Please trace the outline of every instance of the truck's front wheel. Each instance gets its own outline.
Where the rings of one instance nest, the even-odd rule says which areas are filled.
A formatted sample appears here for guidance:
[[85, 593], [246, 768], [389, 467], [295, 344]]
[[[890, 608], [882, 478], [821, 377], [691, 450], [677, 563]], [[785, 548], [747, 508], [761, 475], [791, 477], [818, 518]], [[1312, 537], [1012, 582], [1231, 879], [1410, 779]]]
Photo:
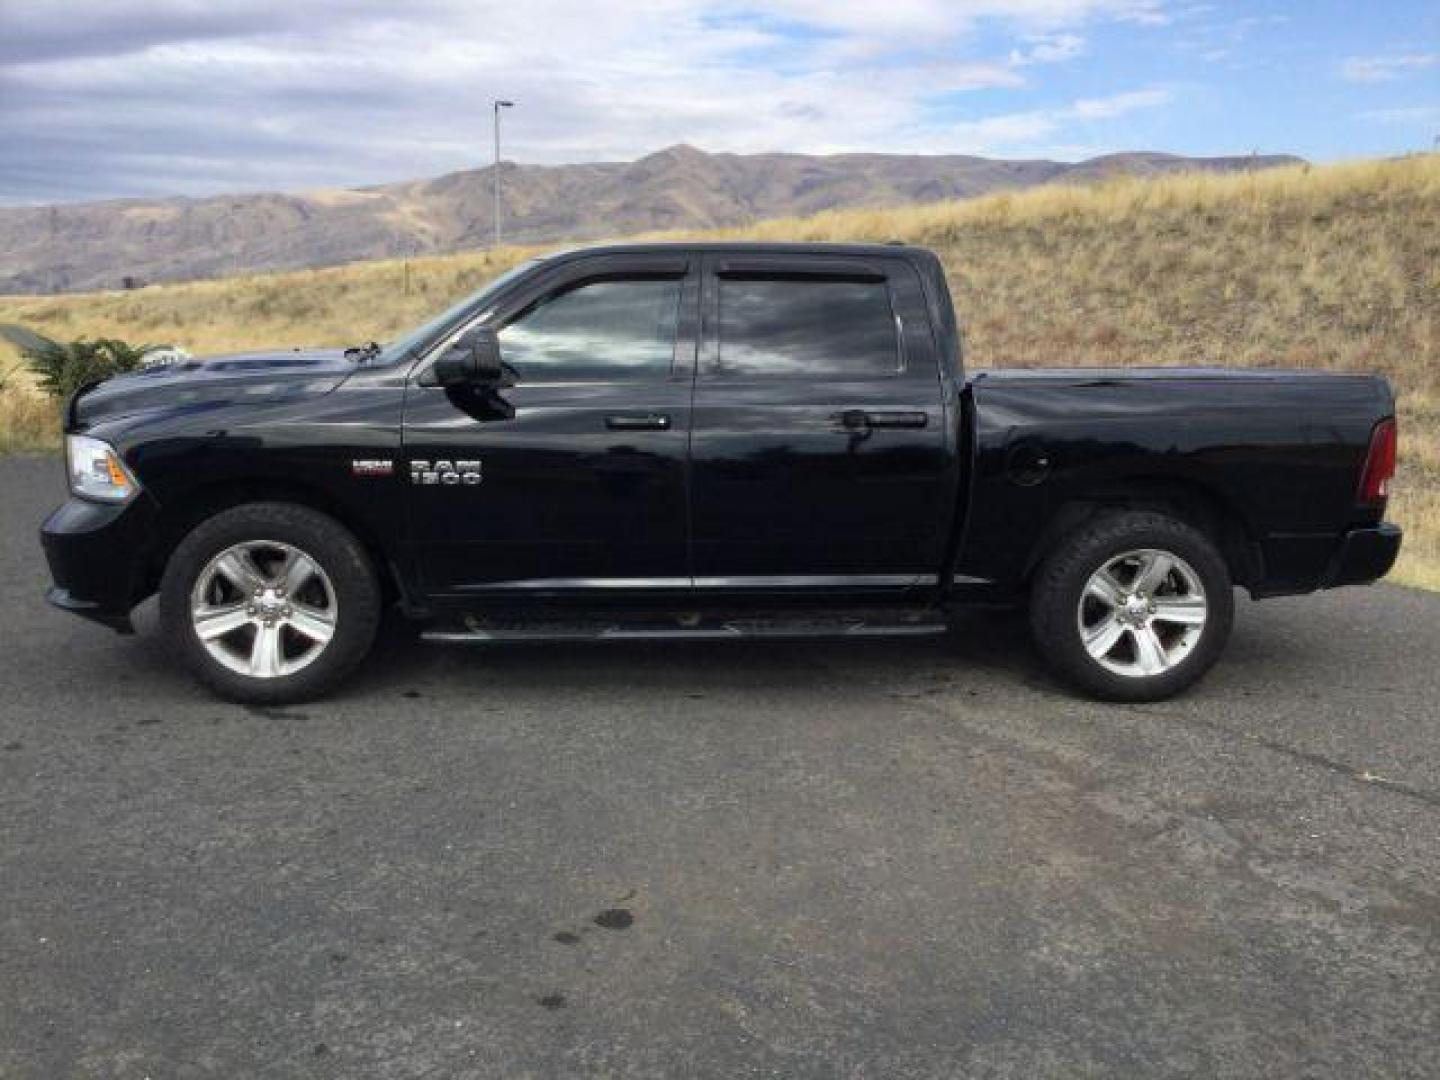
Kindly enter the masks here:
[[381, 594], [372, 564], [358, 541], [333, 519], [301, 505], [259, 501], [231, 508], [203, 522], [181, 541], [168, 562], [160, 587], [161, 626], [174, 651], [201, 680], [225, 698], [242, 702], [279, 704], [314, 698], [330, 690], [362, 660], [372, 644], [379, 622]]
[[1219, 657], [1228, 638], [1233, 618], [1233, 589], [1227, 565], [1209, 538], [1191, 525], [1149, 510], [1099, 514], [1062, 541], [1043, 563], [1032, 587], [1031, 624], [1037, 644], [1048, 661], [1067, 679], [1100, 698], [1124, 701], [1153, 701], [1174, 695], [1200, 678]]

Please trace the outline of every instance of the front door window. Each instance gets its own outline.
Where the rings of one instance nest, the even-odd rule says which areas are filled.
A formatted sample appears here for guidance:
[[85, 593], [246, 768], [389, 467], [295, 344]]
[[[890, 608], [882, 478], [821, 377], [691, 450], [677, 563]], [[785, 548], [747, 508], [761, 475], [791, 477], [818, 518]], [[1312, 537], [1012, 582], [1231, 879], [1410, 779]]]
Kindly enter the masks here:
[[499, 333], [502, 356], [522, 383], [571, 381], [604, 382], [657, 379], [668, 376], [672, 366], [682, 282], [674, 280], [610, 280], [589, 282], [547, 298], [508, 324]]

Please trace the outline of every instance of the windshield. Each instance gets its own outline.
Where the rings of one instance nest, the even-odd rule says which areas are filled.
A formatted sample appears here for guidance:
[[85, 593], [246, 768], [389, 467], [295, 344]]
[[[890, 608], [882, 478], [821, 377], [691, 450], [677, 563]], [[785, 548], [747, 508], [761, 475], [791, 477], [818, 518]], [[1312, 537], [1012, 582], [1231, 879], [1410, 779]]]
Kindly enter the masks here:
[[468, 295], [438, 315], [385, 346], [374, 362], [377, 366], [397, 362], [423, 347], [458, 321], [468, 312], [482, 308], [485, 301], [524, 272], [537, 264], [538, 260], [530, 260], [520, 264], [496, 278], [476, 292]]

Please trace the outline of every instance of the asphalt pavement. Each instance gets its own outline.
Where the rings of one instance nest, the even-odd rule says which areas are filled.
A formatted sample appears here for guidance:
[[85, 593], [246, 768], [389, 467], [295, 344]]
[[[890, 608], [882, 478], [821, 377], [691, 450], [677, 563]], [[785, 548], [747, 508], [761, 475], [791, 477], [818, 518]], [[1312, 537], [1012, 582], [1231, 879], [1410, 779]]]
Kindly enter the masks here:
[[1432, 1077], [1440, 1075], [1440, 596], [1386, 586], [1240, 606], [1228, 658], [1186, 698], [1148, 707], [1082, 702], [1048, 678], [1014, 615], [976, 612], [949, 638], [842, 643], [440, 647], [392, 629], [359, 679], [337, 699], [288, 709], [243, 708], [209, 698], [164, 655], [147, 604], [130, 639], [47, 608], [37, 524], [62, 495], [61, 467], [49, 458], [0, 461], [0, 1077], [1024, 1077]]

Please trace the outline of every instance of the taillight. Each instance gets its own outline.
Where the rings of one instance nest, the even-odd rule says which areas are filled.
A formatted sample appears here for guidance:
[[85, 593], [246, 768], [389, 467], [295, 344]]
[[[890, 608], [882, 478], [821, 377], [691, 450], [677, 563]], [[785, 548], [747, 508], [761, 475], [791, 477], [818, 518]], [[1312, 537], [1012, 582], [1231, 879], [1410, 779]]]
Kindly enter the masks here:
[[1384, 503], [1388, 496], [1389, 483], [1396, 470], [1397, 450], [1397, 429], [1395, 418], [1388, 418], [1377, 423], [1373, 429], [1366, 461], [1357, 493], [1357, 501], [1363, 504], [1376, 505]]

